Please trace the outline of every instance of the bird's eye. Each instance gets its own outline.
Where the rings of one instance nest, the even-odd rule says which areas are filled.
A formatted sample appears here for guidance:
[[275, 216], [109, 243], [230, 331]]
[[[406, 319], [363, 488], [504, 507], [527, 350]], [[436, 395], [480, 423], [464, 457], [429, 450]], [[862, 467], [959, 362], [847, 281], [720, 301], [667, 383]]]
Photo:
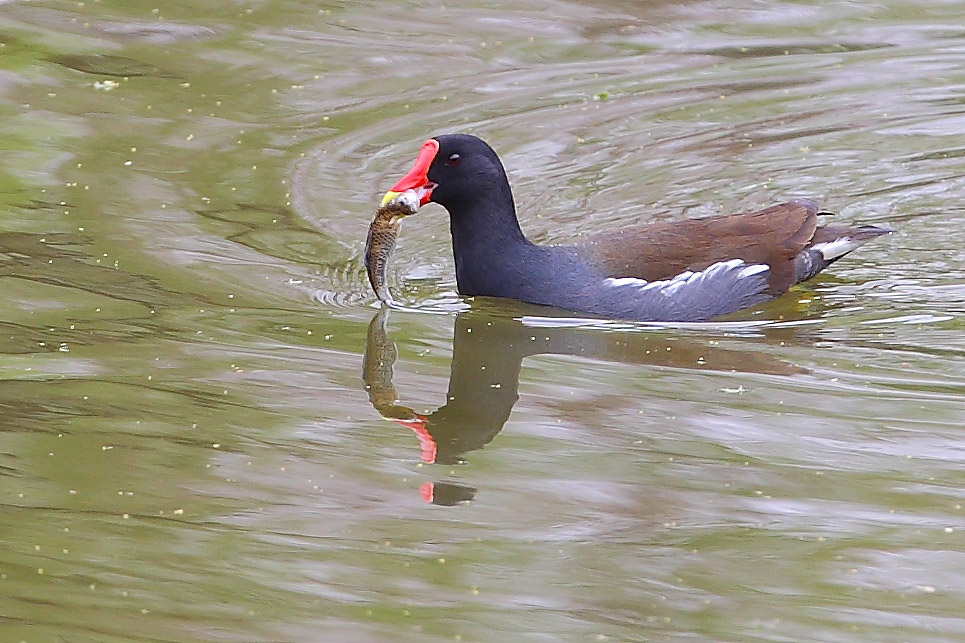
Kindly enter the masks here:
[[446, 164], [450, 166], [457, 166], [460, 161], [460, 154], [456, 153], [451, 154], [446, 161]]

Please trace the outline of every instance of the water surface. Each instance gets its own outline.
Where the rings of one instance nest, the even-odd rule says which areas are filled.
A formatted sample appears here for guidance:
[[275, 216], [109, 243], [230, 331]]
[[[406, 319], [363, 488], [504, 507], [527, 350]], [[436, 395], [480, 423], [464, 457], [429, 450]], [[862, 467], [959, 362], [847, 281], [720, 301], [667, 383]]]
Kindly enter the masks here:
[[[965, 477], [965, 323], [965, 101], [965, 14], [958, 2], [813, 4], [794, 2], [585, 3], [524, 1], [516, 3], [286, 3], [0, 2], [0, 543], [0, 639], [7, 641], [514, 641], [575, 640], [819, 641], [960, 641], [965, 627]], [[456, 293], [446, 214], [435, 206], [406, 221], [392, 268], [392, 291], [406, 309], [378, 315], [360, 257], [377, 198], [408, 168], [426, 137], [455, 130], [483, 135], [501, 154], [514, 187], [524, 231], [550, 244], [623, 225], [756, 208], [793, 197], [816, 197], [842, 221], [893, 225], [897, 232], [863, 248], [805, 287], [725, 324], [662, 328], [616, 323], [580, 323], [508, 302], [462, 300]]]

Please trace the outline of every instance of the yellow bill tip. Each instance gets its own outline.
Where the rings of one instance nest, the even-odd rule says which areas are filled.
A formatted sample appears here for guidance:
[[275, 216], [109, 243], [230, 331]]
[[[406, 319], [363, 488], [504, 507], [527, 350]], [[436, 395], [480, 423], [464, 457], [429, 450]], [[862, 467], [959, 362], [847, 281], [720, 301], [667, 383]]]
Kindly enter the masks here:
[[391, 201], [400, 195], [401, 193], [389, 190], [384, 196], [381, 201], [380, 207], [384, 207]]

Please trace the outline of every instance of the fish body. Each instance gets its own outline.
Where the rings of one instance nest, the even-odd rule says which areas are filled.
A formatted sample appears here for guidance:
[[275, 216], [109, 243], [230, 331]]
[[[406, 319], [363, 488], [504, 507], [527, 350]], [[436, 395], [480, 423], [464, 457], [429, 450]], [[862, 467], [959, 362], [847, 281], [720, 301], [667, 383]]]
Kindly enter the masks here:
[[369, 227], [365, 249], [364, 262], [370, 283], [379, 300], [390, 304], [394, 302], [388, 290], [386, 271], [388, 262], [395, 247], [403, 217], [416, 213], [419, 207], [419, 199], [415, 192], [409, 191], [399, 194], [380, 207]]

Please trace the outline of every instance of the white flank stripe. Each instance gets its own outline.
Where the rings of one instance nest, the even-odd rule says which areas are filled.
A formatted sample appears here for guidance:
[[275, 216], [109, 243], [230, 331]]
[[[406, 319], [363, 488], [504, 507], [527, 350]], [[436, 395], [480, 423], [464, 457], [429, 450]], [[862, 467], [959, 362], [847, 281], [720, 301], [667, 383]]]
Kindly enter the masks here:
[[686, 271], [666, 280], [660, 280], [651, 282], [641, 279], [628, 277], [624, 278], [608, 278], [604, 280], [604, 284], [610, 287], [634, 287], [641, 292], [654, 290], [658, 290], [669, 296], [674, 294], [685, 286], [713, 278], [729, 271], [744, 267], [735, 275], [739, 279], [760, 274], [769, 270], [769, 266], [762, 264], [745, 265], [741, 259], [734, 259], [726, 261], [717, 262], [698, 272]]
[[811, 248], [821, 253], [825, 260], [829, 261], [840, 257], [850, 252], [859, 246], [861, 242], [855, 242], [851, 237], [841, 237], [833, 241], [816, 244]]
[[608, 278], [603, 281], [607, 286], [616, 287], [631, 285], [635, 285], [639, 287], [647, 286], [648, 282], [646, 280], [629, 277], [624, 278]]
[[765, 264], [754, 264], [744, 268], [738, 273], [738, 277], [741, 278], [747, 277], [766, 272], [771, 268]]

